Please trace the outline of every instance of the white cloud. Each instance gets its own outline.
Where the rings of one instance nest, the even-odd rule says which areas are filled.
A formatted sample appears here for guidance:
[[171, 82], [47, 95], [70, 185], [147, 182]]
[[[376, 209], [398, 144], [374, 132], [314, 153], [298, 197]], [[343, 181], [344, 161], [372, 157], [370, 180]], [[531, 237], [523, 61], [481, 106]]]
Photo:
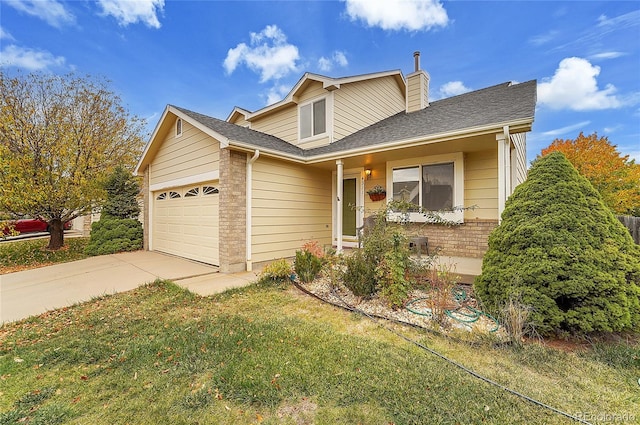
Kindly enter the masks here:
[[546, 105], [553, 109], [569, 109], [579, 111], [608, 109], [621, 107], [622, 103], [616, 94], [617, 90], [613, 85], [609, 84], [603, 89], [598, 88], [596, 77], [600, 74], [600, 67], [592, 65], [587, 59], [573, 57], [562, 59], [553, 77], [544, 79], [538, 85], [538, 104]]
[[114, 16], [120, 25], [125, 26], [139, 22], [143, 23], [149, 27], [159, 29], [161, 25], [158, 19], [158, 13], [163, 13], [164, 4], [164, 0], [98, 0], [98, 3], [101, 7], [104, 15], [109, 15]]
[[563, 127], [543, 132], [541, 136], [550, 137], [557, 137], [568, 133], [572, 133], [578, 130], [582, 130], [592, 122], [589, 121], [585, 121]]
[[458, 95], [469, 92], [472, 90], [464, 85], [462, 81], [451, 81], [453, 82], [448, 82], [442, 85], [439, 90], [439, 98], [445, 98]]
[[322, 56], [318, 61], [318, 68], [324, 72], [328, 72], [332, 70], [336, 65], [341, 67], [345, 67], [348, 65], [348, 61], [344, 52], [340, 51], [334, 51], [332, 55], [328, 58]]
[[5, 3], [26, 14], [37, 17], [45, 21], [52, 26], [59, 28], [65, 25], [70, 25], [75, 23], [75, 17], [71, 12], [67, 10], [63, 4], [55, 0], [3, 0]]
[[588, 59], [595, 60], [601, 60], [614, 59], [625, 55], [627, 54], [623, 52], [612, 51], [608, 52], [603, 52], [591, 55]]
[[393, 30], [424, 31], [439, 27], [445, 27], [449, 21], [446, 10], [438, 0], [346, 0], [346, 13], [353, 20], [362, 20], [370, 27], [379, 27], [385, 30]]
[[229, 49], [223, 65], [227, 74], [233, 73], [237, 67], [243, 63], [250, 69], [255, 72], [260, 74], [260, 82], [265, 82], [272, 79], [276, 80], [298, 70], [297, 62], [299, 58], [298, 48], [294, 45], [288, 43], [286, 36], [276, 25], [269, 25], [258, 33], [250, 33], [251, 40], [250, 45], [243, 43], [238, 44], [235, 48]]
[[9, 33], [5, 31], [1, 26], [0, 29], [0, 41], [1, 39], [10, 40], [15, 40], [13, 36]]
[[12, 67], [23, 68], [32, 71], [37, 71], [46, 69], [52, 67], [57, 67], [64, 66], [66, 59], [60, 56], [57, 57], [47, 51], [24, 48], [14, 45], [9, 45], [0, 52], [1, 61], [0, 62], [0, 67]]
[[283, 85], [277, 85], [268, 90], [267, 96], [266, 105], [270, 105], [277, 102], [282, 100], [288, 93], [290, 89], [290, 87]]
[[546, 33], [533, 36], [529, 38], [529, 43], [535, 46], [540, 46], [550, 42], [554, 40], [558, 35], [558, 31], [552, 30]]

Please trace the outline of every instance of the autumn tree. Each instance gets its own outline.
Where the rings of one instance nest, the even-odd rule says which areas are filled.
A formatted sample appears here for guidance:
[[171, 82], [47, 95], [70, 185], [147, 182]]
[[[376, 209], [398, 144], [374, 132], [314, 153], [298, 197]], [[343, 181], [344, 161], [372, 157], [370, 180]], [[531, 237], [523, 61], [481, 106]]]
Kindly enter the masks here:
[[634, 160], [630, 160], [628, 155], [622, 156], [617, 150], [616, 146], [611, 144], [606, 136], [598, 137], [596, 133], [586, 136], [581, 132], [576, 139], [556, 139], [546, 148], [541, 151], [543, 156], [555, 151], [562, 152], [578, 171], [582, 175], [587, 178], [600, 193], [606, 205], [617, 214], [640, 215], [640, 164], [636, 164]]
[[112, 91], [105, 80], [71, 74], [60, 76], [37, 73], [9, 76], [0, 71], [0, 211], [16, 217], [28, 216], [40, 218], [48, 222], [50, 230], [49, 249], [58, 249], [64, 245], [63, 223], [87, 214], [100, 205], [105, 196], [104, 181], [118, 165], [131, 169], [135, 164], [143, 146], [143, 120], [129, 114], [121, 103], [121, 99]]

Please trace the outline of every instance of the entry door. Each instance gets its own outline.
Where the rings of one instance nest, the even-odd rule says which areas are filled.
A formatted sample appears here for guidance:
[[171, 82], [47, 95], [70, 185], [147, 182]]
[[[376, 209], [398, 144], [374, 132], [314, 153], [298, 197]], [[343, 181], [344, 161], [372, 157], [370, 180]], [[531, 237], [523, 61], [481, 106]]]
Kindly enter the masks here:
[[348, 237], [357, 237], [357, 216], [358, 210], [357, 205], [357, 178], [345, 178], [343, 182], [342, 225], [343, 225], [343, 236]]

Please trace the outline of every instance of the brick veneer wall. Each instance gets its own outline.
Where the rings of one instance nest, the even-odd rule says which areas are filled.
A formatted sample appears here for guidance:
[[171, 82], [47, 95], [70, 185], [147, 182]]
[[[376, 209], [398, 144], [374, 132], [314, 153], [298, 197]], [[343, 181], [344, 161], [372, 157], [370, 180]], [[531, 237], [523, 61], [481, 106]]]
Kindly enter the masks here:
[[495, 220], [484, 220], [477, 219], [473, 220], [465, 220], [465, 224], [454, 226], [412, 224], [408, 225], [408, 234], [415, 236], [426, 236], [428, 240], [429, 252], [433, 253], [435, 249], [440, 248], [439, 255], [475, 258], [482, 258], [488, 249], [488, 238], [490, 233], [499, 223]]
[[225, 273], [242, 271], [246, 270], [246, 154], [225, 149], [220, 149], [220, 158], [219, 231], [220, 270]]

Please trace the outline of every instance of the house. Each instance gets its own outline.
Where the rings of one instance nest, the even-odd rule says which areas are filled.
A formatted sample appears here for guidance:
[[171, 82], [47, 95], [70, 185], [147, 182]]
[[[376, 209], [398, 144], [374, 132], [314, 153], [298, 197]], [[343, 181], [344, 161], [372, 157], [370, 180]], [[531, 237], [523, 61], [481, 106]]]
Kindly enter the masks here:
[[[172, 105], [166, 107], [139, 162], [135, 173], [144, 176], [145, 212], [145, 249], [165, 252], [219, 266], [222, 272], [249, 270], [256, 264], [292, 256], [304, 243], [312, 240], [341, 248], [357, 245], [357, 231], [369, 211], [376, 210], [390, 199], [408, 195], [423, 207], [437, 209], [455, 206], [476, 208], [448, 213], [448, 218], [462, 223], [457, 226], [417, 225], [425, 217], [413, 213], [414, 231], [428, 238], [430, 246], [441, 247], [443, 255], [481, 259], [487, 248], [488, 234], [496, 227], [507, 197], [526, 176], [526, 133], [532, 129], [536, 100], [536, 82], [505, 83], [434, 102], [429, 99], [429, 75], [419, 67], [419, 52], [415, 53], [415, 71], [406, 77], [398, 70], [339, 78], [306, 73], [282, 101], [253, 112], [236, 107], [225, 121]], [[372, 201], [365, 192], [378, 184], [386, 188], [388, 195], [384, 201]]]

